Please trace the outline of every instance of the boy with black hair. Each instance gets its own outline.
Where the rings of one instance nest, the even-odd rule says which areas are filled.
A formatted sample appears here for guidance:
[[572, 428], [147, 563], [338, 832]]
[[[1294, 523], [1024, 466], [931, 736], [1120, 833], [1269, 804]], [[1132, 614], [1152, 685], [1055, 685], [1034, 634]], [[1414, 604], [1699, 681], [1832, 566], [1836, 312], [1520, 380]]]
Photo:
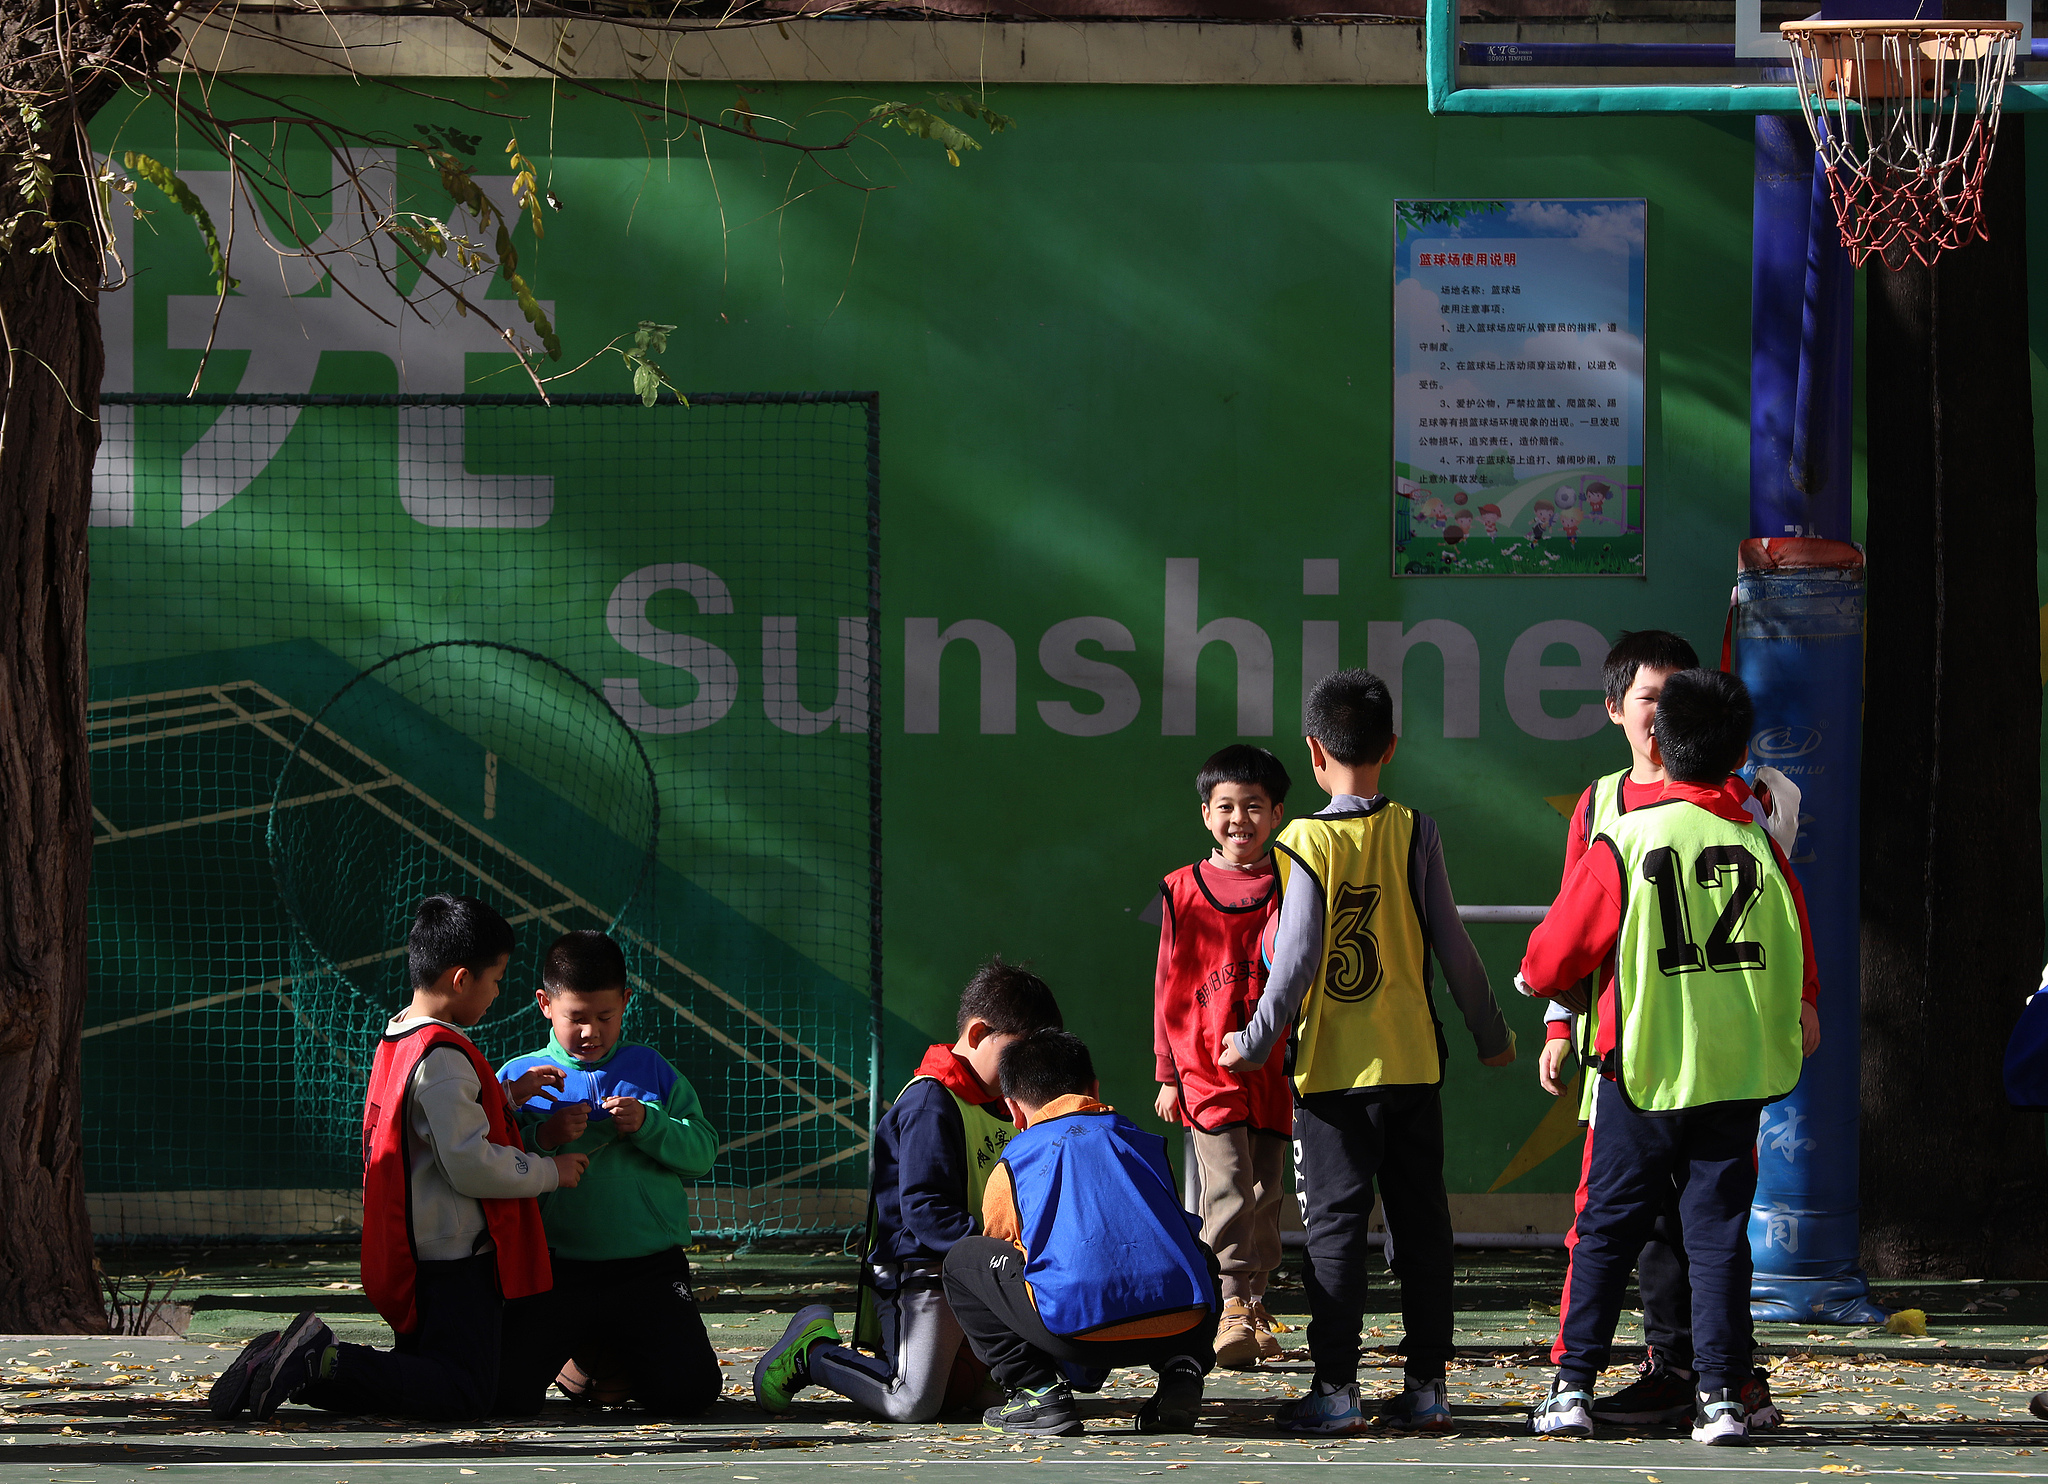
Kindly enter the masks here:
[[941, 1264], [954, 1245], [978, 1227], [985, 1184], [1016, 1129], [997, 1089], [1001, 1056], [1019, 1038], [1064, 1024], [1054, 995], [1039, 976], [998, 956], [983, 964], [961, 994], [953, 1045], [934, 1044], [876, 1129], [867, 1241], [853, 1347], [842, 1343], [829, 1305], [803, 1307], [754, 1368], [756, 1402], [770, 1413], [788, 1412], [795, 1393], [812, 1384], [839, 1393], [878, 1417], [897, 1422], [924, 1422], [979, 1394], [984, 1378], [943, 1291]]
[[1065, 1372], [1149, 1364], [1160, 1379], [1135, 1419], [1138, 1432], [1192, 1432], [1213, 1358], [1209, 1332], [1218, 1306], [1214, 1257], [1199, 1243], [1178, 1198], [1162, 1137], [1141, 1131], [1098, 1099], [1099, 1086], [1086, 1044], [1070, 1033], [1048, 1029], [1014, 1043], [1001, 1056], [1002, 1094], [1019, 1129], [986, 1185], [983, 1234], [955, 1242], [942, 1267], [947, 1296], [969, 1342], [1008, 1397], [983, 1418], [990, 1428], [1038, 1436], [1072, 1436], [1084, 1430]]
[[1518, 981], [1527, 993], [1554, 998], [1597, 969], [1602, 975], [1596, 1047], [1601, 1059], [1565, 1303], [1558, 1376], [1531, 1424], [1540, 1436], [1586, 1436], [1592, 1431], [1590, 1385], [1606, 1366], [1627, 1275], [1675, 1181], [1691, 1284], [1696, 1378], [1693, 1437], [1707, 1444], [1739, 1443], [1749, 1434], [1741, 1387], [1750, 1374], [1748, 1215], [1756, 1180], [1754, 1152], [1759, 1109], [1789, 1092], [1818, 1041], [1814, 960], [1802, 897], [1778, 846], [1727, 788], [1728, 777], [1743, 762], [1754, 713], [1745, 687], [1734, 676], [1692, 668], [1667, 678], [1655, 709], [1654, 733], [1667, 778], [1661, 799], [1612, 821], [1576, 865], [1544, 922], [1533, 932]]
[[1223, 1069], [1263, 1066], [1292, 1027], [1296, 1176], [1307, 1232], [1308, 1345], [1315, 1372], [1311, 1392], [1282, 1409], [1278, 1420], [1296, 1433], [1343, 1434], [1366, 1429], [1358, 1388], [1359, 1341], [1367, 1305], [1368, 1227], [1376, 1184], [1384, 1212], [1388, 1263], [1400, 1279], [1406, 1336], [1404, 1389], [1382, 1409], [1386, 1420], [1399, 1427], [1438, 1431], [1452, 1427], [1444, 1373], [1453, 1349], [1453, 1241], [1445, 1183], [1441, 1088], [1447, 1052], [1431, 995], [1433, 954], [1485, 1065], [1505, 1066], [1515, 1058], [1515, 1041], [1457, 913], [1433, 820], [1382, 795], [1380, 773], [1396, 753], [1391, 697], [1379, 677], [1357, 668], [1327, 676], [1311, 691], [1306, 718], [1312, 770], [1332, 802], [1323, 812], [1290, 820], [1275, 841], [1283, 894], [1266, 990], [1246, 1027], [1224, 1038]]
[[576, 1189], [544, 1196], [539, 1203], [554, 1274], [553, 1289], [510, 1306], [496, 1414], [527, 1417], [539, 1412], [551, 1381], [572, 1399], [617, 1404], [631, 1399], [657, 1415], [695, 1415], [715, 1403], [721, 1388], [719, 1364], [691, 1289], [689, 1182], [706, 1175], [716, 1161], [718, 1140], [690, 1083], [654, 1048], [621, 1039], [631, 991], [623, 952], [605, 932], [586, 930], [560, 935], [545, 955], [535, 1004], [552, 1032], [543, 1048], [505, 1063], [497, 1075], [510, 1089], [531, 1072], [552, 1072], [548, 1088], [523, 1102], [517, 1117], [530, 1149], [588, 1155], [591, 1168]]
[[[1567, 880], [1591, 841], [1622, 815], [1656, 801], [1663, 795], [1666, 771], [1652, 730], [1657, 700], [1669, 675], [1699, 666], [1692, 644], [1674, 633], [1655, 629], [1624, 632], [1604, 660], [1603, 679], [1609, 721], [1621, 728], [1631, 751], [1631, 766], [1595, 781], [1580, 796], [1567, 831], [1564, 876]], [[1641, 1253], [1638, 1272], [1647, 1353], [1636, 1380], [1617, 1393], [1597, 1399], [1590, 1410], [1596, 1419], [1625, 1423], [1659, 1423], [1691, 1418], [1694, 1408], [1693, 1349], [1690, 1328], [1691, 1292], [1684, 1253], [1677, 1189], [1673, 1185]], [[1580, 1123], [1590, 1120], [1598, 1077], [1593, 1049], [1596, 1038], [1590, 980], [1568, 998], [1585, 1008], [1576, 1016], [1563, 1000], [1553, 1000], [1545, 1017], [1546, 1040], [1538, 1066], [1539, 1083], [1554, 1096], [1563, 1094], [1562, 1068], [1567, 1051], [1575, 1050], [1586, 1073], [1579, 1081]], [[1796, 832], [1798, 790], [1774, 770], [1764, 769], [1755, 793], [1736, 775], [1726, 785], [1788, 853]], [[1776, 1426], [1783, 1418], [1771, 1398], [1766, 1371], [1752, 1366], [1741, 1387], [1752, 1431]], [[1560, 1335], [1553, 1347], [1553, 1362], [1563, 1357], [1561, 1304]], [[1567, 1257], [1576, 1243], [1576, 1231], [1566, 1233]]]
[[1267, 978], [1260, 954], [1260, 936], [1279, 905], [1279, 882], [1267, 847], [1282, 818], [1290, 779], [1279, 759], [1267, 749], [1237, 743], [1210, 756], [1196, 779], [1202, 819], [1216, 843], [1208, 859], [1182, 868], [1161, 882], [1162, 918], [1155, 981], [1156, 1114], [1163, 1122], [1187, 1124], [1200, 1179], [1201, 1236], [1219, 1261], [1224, 1305], [1215, 1340], [1216, 1364], [1242, 1368], [1283, 1353], [1262, 1295], [1281, 1258], [1280, 1204], [1292, 1123], [1292, 1092], [1277, 1056], [1257, 1071], [1224, 1072], [1216, 1063], [1223, 1033], [1246, 1023]]
[[[364, 1113], [364, 1224], [360, 1269], [365, 1293], [397, 1334], [392, 1351], [340, 1343], [311, 1310], [299, 1315], [288, 1329], [251, 1340], [211, 1388], [212, 1415], [226, 1420], [248, 1407], [258, 1421], [270, 1418], [287, 1398], [341, 1414], [371, 1413], [446, 1422], [481, 1417], [491, 1408], [498, 1383], [504, 1302], [548, 1290], [552, 1275], [535, 1197], [576, 1184], [588, 1161], [580, 1152], [538, 1158], [522, 1148], [509, 1103], [482, 1054], [466, 1036], [494, 1002], [515, 940], [504, 918], [481, 900], [437, 895], [422, 901], [407, 942], [411, 1004], [390, 1021], [375, 1053]], [[530, 1093], [550, 1079], [537, 1073], [520, 1091]]]

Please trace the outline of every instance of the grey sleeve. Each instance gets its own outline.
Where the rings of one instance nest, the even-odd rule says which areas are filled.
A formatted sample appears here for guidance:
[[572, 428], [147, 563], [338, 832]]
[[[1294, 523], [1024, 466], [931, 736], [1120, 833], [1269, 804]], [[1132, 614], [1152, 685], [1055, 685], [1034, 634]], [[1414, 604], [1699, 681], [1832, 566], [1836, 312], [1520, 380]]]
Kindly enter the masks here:
[[1433, 949], [1451, 996], [1461, 1012], [1481, 1058], [1495, 1057], [1510, 1048], [1514, 1040], [1492, 991], [1485, 968], [1457, 912], [1444, 861], [1440, 835], [1432, 818], [1417, 814], [1410, 887], [1421, 906]]
[[[476, 1199], [539, 1196], [557, 1189], [559, 1176], [552, 1159], [515, 1147], [493, 1143], [488, 1136], [489, 1124], [481, 1099], [485, 1092], [466, 1056], [445, 1053], [424, 1056], [413, 1074], [413, 1100], [423, 1115], [434, 1158], [447, 1182], [460, 1195]], [[493, 1081], [490, 1095], [503, 1097], [500, 1085]]]
[[1244, 1030], [1234, 1033], [1237, 1049], [1254, 1065], [1263, 1065], [1282, 1036], [1295, 1024], [1305, 997], [1315, 978], [1324, 938], [1324, 890], [1308, 868], [1297, 862], [1282, 900], [1270, 974], [1260, 1000]]
[[1546, 1025], [1555, 1022], [1572, 1020], [1573, 1012], [1560, 1001], [1553, 999], [1545, 1002], [1547, 1006], [1544, 1018]]

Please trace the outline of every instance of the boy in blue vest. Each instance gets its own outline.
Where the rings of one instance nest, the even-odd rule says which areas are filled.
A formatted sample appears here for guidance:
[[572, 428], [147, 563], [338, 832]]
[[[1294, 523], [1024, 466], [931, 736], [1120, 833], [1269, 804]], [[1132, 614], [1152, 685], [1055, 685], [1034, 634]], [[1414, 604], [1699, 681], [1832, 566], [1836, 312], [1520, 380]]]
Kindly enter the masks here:
[[1778, 847], [1726, 784], [1745, 756], [1754, 713], [1745, 688], [1734, 676], [1694, 669], [1666, 678], [1655, 710], [1654, 735], [1667, 778], [1661, 799], [1610, 821], [1574, 868], [1544, 922], [1532, 934], [1519, 979], [1526, 993], [1555, 998], [1597, 970], [1601, 975], [1595, 1048], [1600, 1058], [1555, 1382], [1531, 1421], [1539, 1436], [1587, 1436], [1593, 1431], [1591, 1386], [1607, 1363], [1626, 1278], [1675, 1183], [1689, 1268], [1695, 1369], [1694, 1439], [1707, 1444], [1743, 1443], [1750, 1428], [1741, 1390], [1751, 1375], [1747, 1222], [1756, 1182], [1755, 1145], [1759, 1109], [1790, 1092], [1818, 1040], [1814, 960], [1802, 897]]
[[795, 1393], [812, 1384], [839, 1393], [877, 1417], [896, 1422], [930, 1422], [953, 1402], [978, 1396], [984, 1379], [943, 1291], [940, 1265], [954, 1245], [978, 1227], [983, 1189], [1015, 1127], [997, 1090], [1000, 1060], [1012, 1042], [1063, 1021], [1052, 992], [1038, 976], [997, 956], [981, 967], [961, 994], [954, 1043], [934, 1045], [877, 1127], [861, 1303], [855, 1326], [856, 1348], [842, 1343], [829, 1305], [803, 1307], [754, 1368], [753, 1385], [757, 1403], [772, 1414], [788, 1412]]
[[1400, 1428], [1435, 1431], [1451, 1428], [1445, 1368], [1453, 1352], [1453, 1237], [1445, 1181], [1441, 1085], [1448, 1053], [1432, 1000], [1432, 956], [1445, 978], [1483, 1064], [1504, 1067], [1515, 1058], [1515, 1042], [1454, 904], [1435, 823], [1380, 793], [1380, 776], [1396, 750], [1390, 693], [1380, 678], [1358, 668], [1327, 676], [1310, 692], [1306, 719], [1312, 772], [1332, 803], [1317, 815], [1294, 817], [1275, 840], [1283, 894], [1266, 988], [1245, 1029], [1225, 1036], [1220, 1067], [1261, 1067], [1291, 1031], [1296, 1177], [1306, 1225], [1308, 1342], [1315, 1378], [1308, 1394], [1282, 1408], [1277, 1420], [1294, 1433], [1341, 1436], [1368, 1428], [1358, 1392], [1359, 1342], [1368, 1301], [1369, 1223], [1376, 1187], [1383, 1207], [1389, 1264], [1400, 1280], [1405, 1331], [1403, 1391], [1381, 1409], [1384, 1420]]
[[584, 930], [559, 936], [544, 956], [536, 1004], [551, 1030], [545, 1047], [507, 1062], [497, 1075], [509, 1089], [530, 1073], [553, 1073], [552, 1089], [530, 1098], [517, 1113], [529, 1147], [544, 1156], [564, 1152], [590, 1156], [589, 1171], [576, 1187], [539, 1198], [554, 1275], [553, 1289], [509, 1306], [496, 1415], [531, 1416], [539, 1411], [551, 1381], [572, 1399], [614, 1404], [632, 1400], [658, 1416], [695, 1415], [716, 1402], [721, 1386], [719, 1364], [691, 1289], [689, 1183], [712, 1169], [719, 1142], [691, 1085], [656, 1049], [621, 1039], [630, 994], [625, 959], [616, 941], [600, 931]]
[[1086, 1044], [1065, 1031], [1044, 1031], [1013, 1044], [1001, 1057], [1001, 1089], [1018, 1129], [987, 1185], [983, 1234], [956, 1241], [944, 1263], [945, 1291], [968, 1341], [1008, 1396], [983, 1419], [993, 1429], [1037, 1436], [1077, 1436], [1084, 1427], [1064, 1373], [1149, 1364], [1160, 1377], [1155, 1394], [1139, 1408], [1139, 1432], [1192, 1432], [1214, 1356], [1212, 1335], [1219, 1307], [1214, 1257], [1201, 1245], [1180, 1202], [1161, 1137], [1141, 1131], [1097, 1098], [1099, 1086]]
[[[1606, 707], [1611, 723], [1621, 728], [1632, 755], [1629, 767], [1594, 781], [1582, 794], [1569, 819], [1563, 879], [1568, 879], [1591, 843], [1613, 820], [1662, 798], [1666, 777], [1652, 728], [1661, 687], [1672, 674], [1699, 666], [1691, 643], [1668, 630], [1625, 631], [1602, 664]], [[1672, 1186], [1637, 1263], [1646, 1353], [1636, 1380], [1615, 1394], [1598, 1398], [1590, 1409], [1594, 1419], [1634, 1425], [1690, 1421], [1695, 1407], [1690, 1284], [1684, 1251], [1677, 1189]], [[1546, 1040], [1539, 1062], [1539, 1083], [1555, 1097], [1564, 1094], [1563, 1062], [1575, 1048], [1585, 1072], [1579, 1083], [1581, 1123], [1590, 1120], [1597, 1077], [1592, 1014], [1575, 1015], [1563, 1000], [1552, 1000], [1545, 1017]], [[1760, 768], [1760, 791], [1748, 807], [1788, 854], [1797, 833], [1797, 789], [1774, 770]], [[1752, 1366], [1741, 1387], [1751, 1432], [1776, 1427], [1784, 1418], [1771, 1397], [1767, 1371]], [[1562, 1361], [1564, 1314], [1572, 1288], [1567, 1277], [1552, 1362]], [[1736, 775], [1726, 784], [1739, 800], [1749, 795], [1748, 786]], [[1565, 1238], [1568, 1251], [1577, 1245], [1574, 1231]]]

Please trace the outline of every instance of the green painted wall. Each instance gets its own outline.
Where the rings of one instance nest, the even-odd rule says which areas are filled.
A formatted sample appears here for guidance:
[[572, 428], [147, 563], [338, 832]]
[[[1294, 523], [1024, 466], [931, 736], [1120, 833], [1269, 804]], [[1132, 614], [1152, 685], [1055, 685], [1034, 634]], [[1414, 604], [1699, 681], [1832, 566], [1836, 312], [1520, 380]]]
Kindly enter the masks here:
[[[1715, 651], [1746, 511], [1750, 136], [1747, 118], [1431, 119], [1420, 89], [1016, 87], [990, 99], [1019, 125], [957, 171], [914, 140], [862, 156], [887, 191], [863, 197], [799, 170], [794, 206], [788, 161], [727, 137], [714, 140], [715, 191], [696, 140], [649, 160], [639, 119], [589, 96], [550, 101], [543, 86], [514, 85], [492, 108], [536, 117], [520, 134], [565, 205], [526, 259], [574, 361], [644, 317], [677, 323], [669, 369], [686, 386], [725, 390], [879, 387], [883, 409], [886, 943], [889, 1006], [936, 1038], [948, 1033], [956, 988], [989, 952], [1033, 961], [1096, 1050], [1110, 1099], [1149, 1120], [1152, 929], [1137, 920], [1161, 874], [1206, 850], [1190, 783], [1203, 756], [1237, 736], [1230, 650], [1203, 654], [1195, 735], [1161, 735], [1166, 562], [1199, 559], [1199, 619], [1248, 618], [1271, 636], [1273, 745], [1298, 773], [1297, 808], [1319, 807], [1296, 730], [1302, 621], [1340, 620], [1344, 663], [1367, 663], [1370, 625], [1451, 620], [1477, 647], [1478, 735], [1446, 738], [1439, 650], [1421, 644], [1406, 659], [1404, 743], [1387, 788], [1441, 821], [1454, 887], [1467, 903], [1543, 903], [1557, 886], [1564, 822], [1546, 802], [1627, 761], [1619, 733], [1604, 724], [1579, 741], [1540, 740], [1511, 715], [1505, 688], [1515, 641], [1537, 623], [1676, 628]], [[1392, 197], [1646, 196], [1649, 206], [1647, 579], [1392, 579], [1387, 513]], [[1513, 1069], [1483, 1070], [1455, 1027], [1448, 1098], [1452, 1189], [1485, 1191], [1551, 1105], [1533, 1079], [1540, 1013], [1509, 988], [1524, 933], [1498, 926], [1474, 931], [1525, 1051]], [[982, 733], [973, 646], [945, 650], [937, 733], [906, 735], [902, 675], [907, 621], [997, 624], [1016, 646], [1015, 734]], [[1111, 655], [1142, 698], [1135, 720], [1109, 736], [1062, 736], [1040, 707], [1101, 703], [1042, 672], [1039, 639], [1054, 623], [1084, 615], [1122, 623], [1136, 649]], [[204, 260], [169, 210], [139, 250], [136, 388], [182, 390], [198, 357], [164, 348], [164, 295], [205, 291]], [[366, 87], [292, 80], [289, 91], [353, 118], [402, 117], [484, 128], [456, 110]], [[328, 354], [316, 391], [398, 390], [397, 371], [382, 356]], [[782, 116], [843, 111], [847, 89], [766, 87], [749, 106]], [[1301, 596], [1302, 559], [1340, 559], [1341, 597]], [[1577, 1170], [1567, 1150], [1510, 1188], [1567, 1190]], [[128, 118], [121, 142], [176, 155], [161, 120]], [[1594, 690], [1566, 687], [1540, 700], [1552, 718], [1596, 702]], [[205, 385], [235, 390], [243, 357], [217, 354]], [[578, 389], [624, 389], [616, 367], [588, 372]], [[481, 87], [456, 81], [436, 88], [482, 102]], [[707, 87], [691, 103], [723, 106], [731, 95]], [[909, 1075], [900, 1045], [887, 1080]]]

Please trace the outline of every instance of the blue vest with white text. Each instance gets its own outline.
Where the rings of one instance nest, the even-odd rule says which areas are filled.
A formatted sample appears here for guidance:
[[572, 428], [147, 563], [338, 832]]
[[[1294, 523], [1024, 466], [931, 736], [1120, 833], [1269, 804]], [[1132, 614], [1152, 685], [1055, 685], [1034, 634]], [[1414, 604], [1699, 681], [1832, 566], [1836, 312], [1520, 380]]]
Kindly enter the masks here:
[[1163, 1138], [1140, 1130], [1119, 1114], [1073, 1113], [1033, 1125], [1011, 1138], [1002, 1158], [1012, 1177], [1026, 1258], [1025, 1269], [1042, 1322], [1052, 1334], [1069, 1336], [1154, 1315], [1215, 1304], [1207, 1261], [1173, 1183]]

